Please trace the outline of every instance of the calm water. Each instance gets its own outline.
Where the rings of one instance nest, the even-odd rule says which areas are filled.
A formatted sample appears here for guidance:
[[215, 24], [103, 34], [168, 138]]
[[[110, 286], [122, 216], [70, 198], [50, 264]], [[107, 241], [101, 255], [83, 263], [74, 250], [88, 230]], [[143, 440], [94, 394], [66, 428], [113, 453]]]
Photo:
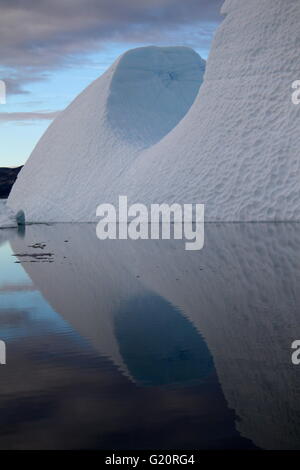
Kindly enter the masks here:
[[291, 343], [300, 336], [300, 224], [207, 224], [205, 231], [205, 246], [201, 252], [186, 252], [182, 241], [98, 241], [93, 225], [28, 226], [24, 234], [11, 230], [0, 230], [0, 338], [7, 344], [7, 364], [0, 367], [0, 449], [250, 449], [300, 449], [300, 368], [291, 364]]

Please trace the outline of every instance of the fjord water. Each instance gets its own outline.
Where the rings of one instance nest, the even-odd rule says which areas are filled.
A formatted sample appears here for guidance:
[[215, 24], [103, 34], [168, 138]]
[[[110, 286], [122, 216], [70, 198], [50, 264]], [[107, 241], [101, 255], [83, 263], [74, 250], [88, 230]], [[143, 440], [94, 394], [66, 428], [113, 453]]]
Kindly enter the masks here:
[[185, 252], [183, 241], [99, 241], [93, 224], [28, 225], [23, 231], [0, 230], [0, 337], [7, 345], [7, 365], [0, 365], [0, 449], [7, 449], [268, 449], [300, 449], [300, 368], [291, 363], [291, 343], [300, 337], [300, 253], [300, 224], [206, 224], [205, 229], [205, 246], [200, 252]]

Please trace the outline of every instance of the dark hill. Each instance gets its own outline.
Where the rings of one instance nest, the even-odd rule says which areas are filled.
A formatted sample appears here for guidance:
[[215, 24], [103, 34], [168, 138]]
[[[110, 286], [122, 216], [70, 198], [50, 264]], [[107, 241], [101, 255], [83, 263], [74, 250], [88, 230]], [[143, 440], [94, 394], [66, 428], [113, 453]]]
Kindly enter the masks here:
[[0, 199], [5, 199], [8, 197], [14, 183], [16, 179], [18, 174], [22, 168], [22, 166], [14, 168], [10, 168], [0, 167]]

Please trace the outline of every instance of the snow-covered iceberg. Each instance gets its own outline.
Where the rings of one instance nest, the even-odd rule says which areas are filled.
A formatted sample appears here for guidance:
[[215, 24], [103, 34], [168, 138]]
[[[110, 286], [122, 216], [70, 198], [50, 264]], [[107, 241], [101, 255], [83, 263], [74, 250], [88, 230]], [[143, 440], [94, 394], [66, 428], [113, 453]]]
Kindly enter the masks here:
[[292, 103], [292, 83], [299, 78], [300, 4], [299, 0], [225, 0], [222, 10], [225, 17], [215, 36], [207, 65], [203, 84], [196, 100], [188, 114], [175, 129], [159, 143], [141, 154], [135, 164], [128, 171], [124, 185], [130, 187], [128, 197], [147, 203], [151, 202], [205, 203], [206, 221], [300, 221], [300, 107]]
[[184, 47], [151, 47], [133, 49], [121, 56], [105, 73], [78, 96], [65, 111], [60, 114], [40, 140], [20, 174], [7, 203], [15, 212], [24, 211], [27, 222], [87, 222], [95, 220], [96, 208], [98, 204], [108, 201], [121, 185], [124, 174], [142, 151], [158, 142], [179, 123], [194, 102], [202, 82], [206, 62], [192, 49]]
[[222, 10], [225, 17], [214, 39], [203, 82], [196, 100], [185, 117], [181, 119], [192, 103], [204, 66], [198, 56], [189, 49], [163, 49], [147, 48], [129, 52], [114, 64], [104, 76], [94, 83], [58, 118], [38, 144], [15, 185], [8, 202], [15, 211], [24, 209], [27, 221], [93, 221], [97, 204], [104, 202], [116, 203], [118, 195], [127, 195], [130, 203], [204, 203], [207, 221], [300, 221], [300, 120], [299, 107], [292, 103], [292, 84], [299, 77], [300, 1], [293, 0], [225, 0]]

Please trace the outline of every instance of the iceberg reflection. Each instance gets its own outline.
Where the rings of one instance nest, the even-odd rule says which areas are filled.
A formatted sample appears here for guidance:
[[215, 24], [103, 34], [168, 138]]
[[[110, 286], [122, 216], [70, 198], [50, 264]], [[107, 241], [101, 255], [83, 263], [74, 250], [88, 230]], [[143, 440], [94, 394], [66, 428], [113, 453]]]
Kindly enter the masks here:
[[227, 403], [238, 415], [237, 428], [242, 435], [264, 449], [300, 449], [300, 378], [298, 368], [292, 365], [290, 347], [293, 340], [300, 338], [299, 306], [300, 258], [300, 226], [296, 224], [207, 224], [206, 229], [206, 245], [201, 252], [185, 252], [180, 241], [98, 241], [93, 225], [66, 225], [27, 226], [24, 240], [16, 237], [11, 243], [16, 253], [22, 253], [30, 244], [45, 243], [49, 252], [53, 253], [53, 263], [28, 263], [26, 257], [21, 258], [22, 264], [48, 302], [66, 320], [102, 354], [110, 357], [122, 372], [133, 381], [146, 385], [177, 383], [203, 378], [212, 366], [212, 357]]

